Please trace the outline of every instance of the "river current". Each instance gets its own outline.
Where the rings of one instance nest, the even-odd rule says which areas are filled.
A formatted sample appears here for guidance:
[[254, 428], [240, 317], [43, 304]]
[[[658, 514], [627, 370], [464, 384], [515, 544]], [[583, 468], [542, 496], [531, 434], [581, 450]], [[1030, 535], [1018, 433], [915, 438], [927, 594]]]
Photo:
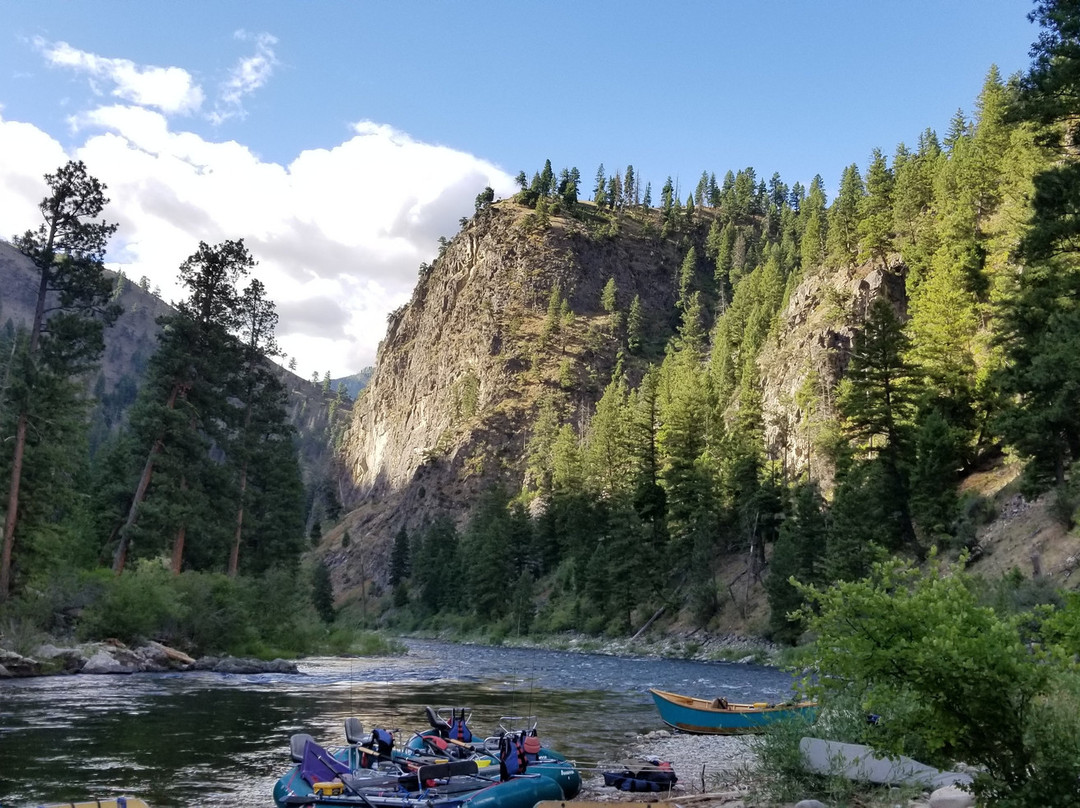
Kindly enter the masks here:
[[632, 735], [663, 727], [647, 690], [652, 687], [700, 696], [724, 695], [733, 701], [785, 700], [794, 682], [788, 673], [756, 665], [624, 657], [537, 650], [468, 646], [409, 640], [406, 656], [369, 658], [310, 658], [299, 662], [300, 674], [228, 675], [209, 673], [56, 676], [0, 681], [0, 806], [7, 808], [126, 795], [142, 797], [154, 808], [190, 808], [197, 805], [272, 808], [273, 782], [289, 768], [288, 736], [305, 731], [325, 746], [344, 745], [344, 718], [360, 717], [366, 731], [375, 726], [390, 728], [403, 740], [426, 726], [423, 706], [469, 706], [472, 710], [471, 726], [477, 735], [491, 734], [502, 716], [536, 715], [543, 742], [583, 764], [618, 758]]

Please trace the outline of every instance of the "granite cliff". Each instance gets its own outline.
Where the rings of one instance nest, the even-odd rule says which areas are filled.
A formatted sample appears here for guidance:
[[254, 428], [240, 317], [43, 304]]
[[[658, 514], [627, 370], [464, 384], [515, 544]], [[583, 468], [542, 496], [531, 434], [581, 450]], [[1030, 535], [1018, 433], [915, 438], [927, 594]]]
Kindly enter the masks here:
[[[584, 423], [610, 378], [619, 353], [618, 320], [601, 306], [602, 289], [613, 278], [618, 291], [617, 310], [625, 315], [634, 296], [639, 296], [655, 346], [675, 331], [679, 268], [691, 245], [703, 256], [710, 211], [701, 211], [696, 226], [666, 236], [656, 211], [636, 211], [618, 216], [615, 228], [604, 218], [551, 216], [548, 221], [513, 201], [501, 201], [477, 213], [429, 267], [423, 266], [410, 302], [390, 315], [369, 388], [357, 403], [341, 445], [348, 516], [322, 545], [341, 595], [371, 582], [385, 584], [391, 538], [402, 526], [411, 533], [439, 514], [462, 522], [479, 491], [497, 479], [519, 487], [526, 477], [525, 452], [538, 406], [546, 391], [561, 391]], [[812, 453], [814, 429], [832, 414], [831, 392], [846, 366], [855, 329], [872, 298], [885, 294], [902, 313], [905, 308], [903, 265], [894, 261], [883, 268], [868, 265], [805, 277], [789, 296], [780, 333], [766, 347], [760, 359], [769, 454], [827, 481], [832, 474], [827, 462]], [[565, 298], [571, 315], [556, 340], [541, 339], [554, 289]], [[630, 375], [645, 364], [627, 359]], [[340, 545], [344, 529], [353, 541]], [[703, 257], [700, 271], [711, 271]], [[810, 386], [822, 394], [806, 395]]]

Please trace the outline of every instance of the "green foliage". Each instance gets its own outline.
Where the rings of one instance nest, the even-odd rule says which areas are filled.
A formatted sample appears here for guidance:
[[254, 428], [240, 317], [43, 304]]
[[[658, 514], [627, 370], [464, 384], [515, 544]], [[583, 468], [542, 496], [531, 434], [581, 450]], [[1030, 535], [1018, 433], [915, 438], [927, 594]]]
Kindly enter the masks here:
[[312, 600], [315, 610], [323, 622], [329, 624], [334, 622], [336, 615], [336, 610], [334, 604], [334, 595], [329, 568], [323, 563], [315, 563], [311, 570]]
[[611, 314], [615, 312], [617, 305], [617, 287], [614, 277], [610, 277], [604, 287], [601, 297], [601, 305], [606, 313]]
[[1074, 737], [1080, 725], [1068, 694], [1075, 691], [1074, 675], [1049, 646], [1042, 647], [1025, 642], [1034, 615], [1003, 615], [979, 604], [972, 578], [933, 559], [925, 572], [897, 560], [875, 565], [869, 578], [823, 589], [808, 587], [803, 591], [814, 607], [803, 612], [816, 639], [814, 664], [820, 675], [811, 689], [826, 710], [836, 695], [857, 700], [860, 711], [881, 716], [864, 740], [886, 755], [907, 754], [944, 768], [959, 760], [982, 767], [976, 778], [976, 792], [997, 804], [1028, 805], [1027, 794], [1055, 795], [1049, 805], [1066, 805], [1078, 798], [1080, 764], [1074, 756], [1063, 756], [1053, 744]]
[[[88, 429], [87, 407], [81, 386], [104, 350], [103, 330], [121, 311], [112, 298], [112, 282], [105, 276], [103, 263], [107, 242], [118, 226], [97, 220], [108, 201], [103, 184], [87, 173], [85, 163], [72, 161], [44, 177], [50, 192], [39, 205], [43, 220], [37, 229], [15, 238], [11, 244], [32, 263], [38, 290], [34, 318], [28, 328], [0, 339], [6, 365], [0, 390], [0, 430], [5, 437], [0, 468], [7, 476], [0, 570], [0, 603], [10, 595], [19, 569], [19, 554], [23, 552], [22, 577], [35, 568], [34, 543], [55, 524], [71, 518], [72, 495], [78, 488], [74, 480], [86, 455], [85, 442]], [[17, 546], [16, 534], [24, 535], [25, 547]]]
[[880, 149], [875, 149], [866, 175], [866, 195], [858, 201], [858, 213], [859, 257], [872, 259], [884, 264], [885, 258], [892, 248], [893, 209], [893, 199], [894, 177]]
[[77, 631], [85, 639], [117, 638], [130, 645], [153, 639], [196, 655], [228, 654], [266, 658], [312, 653], [325, 648], [328, 635], [315, 610], [310, 580], [278, 569], [259, 576], [230, 577], [220, 573], [185, 572], [177, 576], [170, 572], [164, 560], [142, 560], [118, 577], [106, 572], [83, 578], [67, 597], [83, 605]]
[[477, 414], [479, 402], [480, 379], [475, 372], [468, 371], [455, 381], [452, 391], [454, 409], [457, 417], [463, 419], [469, 419]]
[[826, 505], [815, 483], [805, 483], [796, 488], [792, 513], [782, 523], [774, 548], [765, 585], [770, 609], [769, 628], [773, 638], [779, 642], [795, 643], [803, 630], [802, 622], [792, 615], [804, 605], [802, 595], [790, 579], [794, 578], [803, 583], [819, 583], [821, 579], [821, 563], [826, 544], [828, 529]]
[[410, 539], [406, 529], [404, 526], [399, 529], [394, 538], [391, 554], [389, 582], [392, 586], [396, 586], [409, 578], [411, 572]]
[[842, 173], [838, 193], [828, 213], [827, 249], [829, 259], [841, 266], [853, 265], [858, 257], [859, 241], [859, 210], [866, 190], [857, 166], [851, 163]]
[[106, 587], [100, 599], [87, 609], [80, 624], [80, 630], [84, 637], [114, 637], [128, 644], [133, 644], [150, 639], [159, 639], [164, 627], [183, 623], [187, 617], [187, 609], [172, 584], [170, 573], [163, 564], [150, 560], [141, 563], [131, 574], [118, 577]]

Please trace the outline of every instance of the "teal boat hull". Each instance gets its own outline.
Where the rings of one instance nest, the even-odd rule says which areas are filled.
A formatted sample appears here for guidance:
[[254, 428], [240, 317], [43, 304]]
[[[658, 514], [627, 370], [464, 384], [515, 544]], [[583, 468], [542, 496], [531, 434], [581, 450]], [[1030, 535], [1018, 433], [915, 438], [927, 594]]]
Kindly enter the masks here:
[[649, 689], [662, 721], [669, 726], [683, 732], [695, 734], [750, 734], [763, 732], [770, 724], [781, 721], [798, 720], [811, 724], [817, 715], [817, 705], [808, 701], [792, 704], [731, 704], [726, 707], [718, 705], [719, 700], [712, 701], [658, 690]]

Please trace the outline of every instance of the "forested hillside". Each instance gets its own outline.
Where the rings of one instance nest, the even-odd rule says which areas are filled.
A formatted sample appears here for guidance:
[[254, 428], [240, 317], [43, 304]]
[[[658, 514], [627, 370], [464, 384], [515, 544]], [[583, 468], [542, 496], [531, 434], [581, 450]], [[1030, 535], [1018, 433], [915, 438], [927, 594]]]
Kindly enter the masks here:
[[[0, 246], [3, 378], [0, 418], [6, 438], [0, 468], [7, 482], [0, 576], [0, 601], [15, 618], [5, 633], [72, 630], [71, 616], [80, 613], [79, 631], [129, 638], [157, 636], [194, 649], [242, 647], [269, 641], [302, 648], [313, 635], [288, 628], [313, 613], [311, 573], [300, 574], [302, 557], [323, 519], [336, 519], [340, 509], [332, 450], [351, 402], [344, 394], [303, 382], [274, 363], [276, 309], [253, 274], [258, 264], [240, 241], [201, 245], [178, 269], [187, 297], [174, 310], [146, 287], [103, 269], [105, 244], [116, 228], [108, 222], [104, 186], [75, 161], [43, 179], [42, 226]], [[297, 592], [302, 606], [279, 626], [272, 621], [241, 630], [271, 579], [279, 592]], [[227, 604], [230, 614], [215, 613], [214, 600]]]
[[[818, 176], [807, 186], [749, 168], [702, 175], [691, 191], [666, 180], [657, 193], [629, 167], [613, 173], [601, 166], [587, 187], [576, 168], [521, 173], [514, 201], [477, 197], [477, 213], [421, 273], [411, 303], [392, 315], [374, 376], [344, 444], [358, 505], [325, 547], [342, 598], [367, 599], [393, 588], [393, 619], [456, 615], [483, 625], [497, 612], [504, 630], [634, 632], [659, 610], [705, 627], [732, 604], [731, 582], [718, 574], [733, 555], [746, 559], [742, 574], [766, 588], [772, 609], [768, 632], [793, 641], [802, 627], [785, 616], [802, 602], [789, 577], [816, 584], [862, 578], [873, 561], [897, 554], [922, 559], [934, 546], [953, 553], [972, 548], [991, 507], [958, 486], [973, 471], [1012, 456], [1025, 461], [1024, 492], [1030, 495], [1055, 487], [1063, 519], [1072, 522], [1073, 400], [1065, 356], [1072, 339], [1056, 321], [1070, 310], [1067, 297], [1049, 285], [1073, 277], [1071, 268], [1042, 243], [1031, 201], [1058, 161], [1046, 129], [1020, 110], [1032, 91], [990, 69], [969, 116], [960, 109], [943, 135], [927, 128], [913, 144], [900, 143], [847, 166], [831, 200]], [[342, 530], [368, 535], [364, 547], [337, 544]]]

